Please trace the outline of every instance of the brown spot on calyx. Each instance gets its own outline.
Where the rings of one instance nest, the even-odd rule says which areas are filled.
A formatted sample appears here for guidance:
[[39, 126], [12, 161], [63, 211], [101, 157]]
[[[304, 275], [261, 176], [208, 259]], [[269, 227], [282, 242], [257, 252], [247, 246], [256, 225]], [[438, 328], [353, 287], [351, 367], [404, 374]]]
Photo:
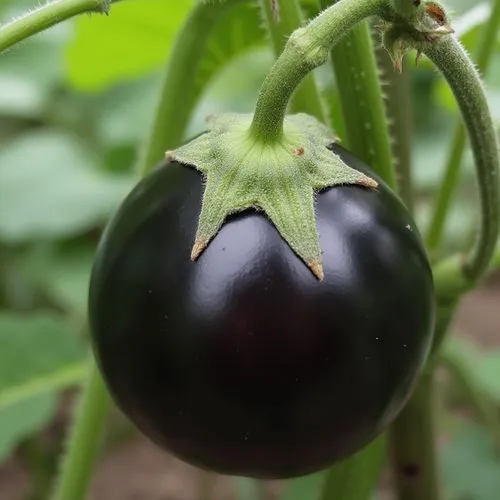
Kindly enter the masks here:
[[425, 5], [425, 9], [426, 13], [440, 25], [447, 25], [447, 17], [445, 12], [443, 8], [437, 4], [432, 2]]
[[301, 156], [303, 155], [305, 151], [304, 147], [299, 147], [295, 149], [294, 148], [293, 154], [296, 156]]
[[362, 177], [356, 181], [357, 184], [364, 187], [372, 189], [376, 189], [377, 188], [379, 184], [374, 180], [370, 178], [366, 177]]
[[208, 240], [204, 238], [196, 238], [195, 242], [192, 248], [191, 255], [191, 260], [194, 261], [198, 258], [203, 251], [204, 251], [208, 244]]
[[317, 278], [319, 281], [323, 281], [324, 277], [324, 273], [322, 264], [320, 260], [312, 260], [307, 263], [308, 266], [313, 273]]

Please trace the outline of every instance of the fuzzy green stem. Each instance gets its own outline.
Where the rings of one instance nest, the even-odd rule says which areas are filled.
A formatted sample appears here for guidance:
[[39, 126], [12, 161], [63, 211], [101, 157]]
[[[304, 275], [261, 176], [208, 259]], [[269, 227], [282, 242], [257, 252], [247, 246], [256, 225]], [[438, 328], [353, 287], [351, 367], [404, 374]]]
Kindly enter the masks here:
[[363, 500], [371, 498], [383, 465], [386, 452], [386, 441], [385, 436], [380, 436], [359, 452], [353, 455], [340, 463], [333, 466], [326, 471], [324, 480], [321, 491], [320, 500]]
[[197, 2], [195, 6], [185, 21], [176, 39], [164, 74], [152, 127], [148, 134], [139, 162], [138, 170], [143, 174], [165, 157], [165, 150], [179, 146], [182, 140], [195, 104], [197, 93], [197, 75], [202, 59], [206, 52], [206, 45], [214, 26], [220, 17], [226, 10], [243, 0], [230, 0], [223, 2], [212, 3]]
[[283, 52], [274, 65], [263, 84], [259, 96], [251, 129], [253, 136], [262, 142], [269, 143], [278, 141], [283, 133], [283, 123], [288, 104], [297, 87], [309, 72], [325, 63], [328, 59], [329, 50], [360, 22], [371, 16], [385, 13], [388, 6], [388, 0], [373, 0], [369, 2], [362, 0], [343, 0], [324, 11], [306, 26], [295, 31], [290, 37]]
[[[460, 176], [460, 167], [466, 143], [466, 133], [465, 129], [461, 123], [457, 123], [442, 183], [440, 187], [431, 222], [427, 238], [427, 245], [432, 252], [438, 248], [441, 242], [444, 230], [446, 219]], [[490, 62], [495, 51], [495, 43], [498, 32], [500, 28], [500, 0], [492, 0], [493, 6], [489, 19], [481, 33], [481, 38], [477, 47], [475, 60], [478, 70], [484, 75], [488, 70]]]
[[[371, 29], [367, 21], [363, 21], [352, 29], [348, 35], [337, 44], [331, 53], [331, 57], [341, 100], [341, 105], [346, 131], [347, 147], [373, 168], [393, 189], [396, 184], [394, 167], [391, 148], [389, 129], [371, 34]], [[322, 0], [322, 7], [337, 3], [338, 0]]]
[[19, 42], [51, 27], [63, 21], [83, 13], [93, 12], [102, 13], [108, 13], [111, 4], [121, 0], [56, 0], [43, 5], [4, 25], [0, 29], [0, 53]]
[[[304, 22], [304, 17], [298, 0], [286, 0], [280, 4], [280, 19], [276, 21], [270, 0], [260, 0], [266, 23], [269, 32], [276, 57], [279, 57], [285, 47], [287, 39], [294, 30], [301, 27]], [[308, 74], [298, 88], [292, 99], [291, 108], [293, 112], [303, 112], [314, 116], [323, 123], [327, 123], [326, 111], [316, 79], [313, 74]]]
[[399, 194], [408, 209], [412, 212], [414, 205], [414, 194], [412, 176], [412, 110], [413, 104], [411, 96], [410, 74], [407, 70], [399, 73], [394, 68], [394, 64], [389, 55], [384, 49], [380, 48], [378, 54], [384, 81], [385, 99], [389, 121], [390, 136], [393, 142], [392, 146], [396, 175], [396, 182]]
[[110, 403], [110, 399], [97, 367], [92, 361], [90, 368], [90, 375], [75, 414], [76, 416], [70, 436], [67, 453], [64, 459], [60, 477], [52, 500], [85, 500], [94, 464], [100, 452], [103, 434]]
[[478, 238], [474, 247], [464, 263], [464, 274], [469, 281], [475, 282], [482, 277], [488, 268], [498, 239], [500, 223], [500, 187], [498, 146], [496, 134], [481, 79], [474, 65], [459, 42], [452, 37], [447, 37], [438, 43], [427, 45], [424, 49], [425, 53], [441, 71], [447, 80], [460, 107], [463, 119], [467, 128], [475, 160], [477, 172], [481, 203], [481, 220]]
[[392, 465], [398, 500], [439, 500], [441, 496], [439, 481], [437, 475], [436, 440], [434, 416], [433, 366], [428, 366], [410, 400], [390, 429], [390, 445]]

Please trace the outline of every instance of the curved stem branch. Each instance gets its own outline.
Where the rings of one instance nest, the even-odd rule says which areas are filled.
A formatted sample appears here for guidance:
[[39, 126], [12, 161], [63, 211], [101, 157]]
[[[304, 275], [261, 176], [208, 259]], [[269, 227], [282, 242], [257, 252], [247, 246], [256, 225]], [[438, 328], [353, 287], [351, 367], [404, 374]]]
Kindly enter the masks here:
[[[300, 4], [298, 0], [286, 0], [280, 4], [280, 13], [279, 20], [276, 19], [272, 4], [269, 0], [260, 0], [260, 1], [276, 57], [281, 54], [291, 33], [302, 26], [304, 19]], [[314, 74], [309, 74], [299, 86], [294, 96], [291, 105], [292, 112], [304, 112], [314, 116], [323, 123], [327, 123], [326, 109]]]
[[224, 11], [243, 0], [229, 0], [229, 1], [213, 3], [197, 2], [180, 30], [175, 42], [164, 73], [163, 80], [152, 126], [148, 133], [147, 139], [140, 157], [138, 170], [143, 174], [164, 158], [166, 149], [177, 147], [181, 143], [196, 101], [197, 75], [200, 64], [205, 53], [208, 39], [214, 26]]
[[108, 14], [111, 3], [115, 3], [121, 0], [56, 0], [49, 3], [45, 4], [6, 24], [0, 28], [0, 53], [17, 43], [33, 35], [51, 27], [63, 21], [83, 13], [94, 12]]
[[[440, 187], [427, 238], [427, 243], [430, 251], [436, 250], [440, 244], [442, 239], [447, 214], [460, 177], [460, 166], [466, 143], [466, 133], [465, 129], [461, 123], [457, 123], [441, 187]], [[495, 50], [495, 42], [500, 26], [500, 0], [492, 0], [493, 4], [493, 9], [482, 33], [482, 37], [477, 48], [475, 61], [479, 70], [483, 75], [487, 72], [491, 58]]]
[[76, 415], [69, 441], [68, 449], [64, 459], [60, 477], [52, 500], [85, 500], [93, 468], [94, 463], [99, 453], [110, 402], [110, 399], [99, 372], [92, 360], [89, 378], [76, 411]]
[[279, 139], [283, 132], [283, 122], [289, 102], [297, 87], [309, 72], [325, 63], [328, 59], [329, 50], [355, 26], [367, 17], [383, 13], [388, 8], [388, 0], [373, 0], [369, 2], [362, 0], [343, 0], [324, 11], [306, 26], [295, 31], [289, 39], [282, 54], [276, 62], [265, 80], [260, 92], [253, 121], [251, 127], [251, 132], [255, 137], [264, 142], [273, 142]]
[[425, 46], [424, 52], [442, 72], [451, 88], [459, 105], [469, 136], [474, 155], [478, 178], [481, 202], [481, 221], [478, 239], [464, 265], [464, 274], [469, 281], [474, 282], [481, 278], [488, 268], [498, 239], [500, 224], [500, 187], [498, 146], [496, 134], [481, 79], [474, 65], [459, 42], [454, 37], [447, 37], [438, 43]]

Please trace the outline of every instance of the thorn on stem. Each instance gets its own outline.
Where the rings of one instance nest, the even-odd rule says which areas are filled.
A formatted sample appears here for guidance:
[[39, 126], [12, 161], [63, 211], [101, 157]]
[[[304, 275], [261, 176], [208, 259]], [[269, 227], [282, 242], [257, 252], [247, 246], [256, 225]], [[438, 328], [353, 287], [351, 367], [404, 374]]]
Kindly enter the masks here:
[[416, 54], [415, 63], [415, 65], [416, 67], [419, 63], [421, 59], [422, 53], [421, 49], [420, 51], [419, 49]]
[[324, 277], [324, 273], [322, 264], [320, 260], [312, 260], [307, 263], [308, 266], [313, 273], [317, 278], [319, 281], [323, 281]]
[[97, 7], [96, 11], [100, 12], [106, 15], [107, 16], [109, 15], [111, 6], [111, 0], [104, 0], [100, 6], [98, 7]]
[[280, 11], [279, 0], [270, 0], [271, 4], [271, 7], [273, 15], [274, 20], [276, 23], [280, 22]]

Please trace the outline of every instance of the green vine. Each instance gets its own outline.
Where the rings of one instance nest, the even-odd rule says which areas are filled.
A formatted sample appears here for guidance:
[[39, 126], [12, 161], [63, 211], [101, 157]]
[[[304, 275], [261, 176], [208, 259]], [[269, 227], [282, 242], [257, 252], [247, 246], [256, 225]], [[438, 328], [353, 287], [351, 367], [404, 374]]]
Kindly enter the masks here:
[[437, 474], [436, 441], [434, 415], [434, 367], [431, 362], [427, 367], [420, 379], [417, 387], [409, 401], [390, 429], [391, 439], [390, 451], [392, 467], [392, 471], [399, 500], [439, 500], [441, 496], [439, 480]]
[[[435, 205], [427, 238], [427, 243], [430, 251], [436, 250], [440, 244], [443, 234], [446, 219], [452, 199], [458, 183], [460, 174], [460, 167], [466, 143], [466, 130], [460, 121], [456, 126], [442, 183], [439, 190], [437, 200]], [[476, 56], [474, 59], [478, 69], [484, 76], [488, 71], [490, 62], [495, 51], [495, 45], [498, 32], [500, 28], [500, 0], [492, 0], [492, 11], [488, 21], [485, 25], [484, 30], [481, 30], [481, 37], [476, 52]]]
[[328, 59], [330, 49], [345, 36], [349, 33], [351, 29], [366, 18], [378, 14], [382, 14], [387, 6], [387, 0], [374, 0], [370, 2], [363, 2], [359, 0], [346, 0], [334, 5], [320, 14], [305, 27], [296, 30], [290, 37], [282, 53], [265, 80], [259, 95], [251, 128], [253, 135], [266, 143], [276, 142], [283, 134], [283, 124], [288, 104], [298, 85], [312, 70], [324, 64]]
[[0, 32], [0, 53], [19, 42], [70, 18], [84, 13], [93, 12], [103, 14], [107, 14], [112, 3], [116, 3], [122, 0], [55, 0], [37, 8], [1, 27]]
[[[348, 35], [335, 46], [331, 53], [332, 62], [341, 98], [340, 102], [346, 128], [347, 147], [374, 169], [392, 187], [396, 187], [395, 170], [392, 155], [389, 130], [378, 69], [376, 62], [370, 26], [367, 21], [363, 21], [352, 29]], [[322, 6], [327, 7], [337, 2], [330, 0], [322, 0]]]
[[[138, 170], [143, 175], [156, 165], [165, 155], [166, 150], [174, 147], [181, 143], [196, 101], [196, 86], [198, 69], [205, 53], [208, 39], [215, 25], [225, 11], [243, 0], [227, 0], [223, 2], [211, 3], [197, 2], [181, 28], [173, 46], [171, 54], [168, 60], [159, 94], [159, 98], [152, 126], [149, 132], [140, 157]], [[189, 64], [184, 63], [189, 60]]]
[[493, 256], [498, 239], [500, 226], [500, 195], [499, 156], [497, 138], [481, 79], [474, 65], [459, 42], [450, 36], [437, 43], [423, 47], [423, 51], [436, 65], [442, 72], [450, 86], [460, 107], [464, 121], [468, 131], [477, 170], [481, 204], [481, 220], [478, 238], [474, 247], [464, 263], [463, 270], [466, 278], [472, 285], [483, 276], [488, 269]]
[[85, 500], [92, 473], [94, 464], [99, 454], [100, 450], [109, 407], [111, 401], [98, 369], [92, 361], [90, 367], [90, 374], [79, 403], [75, 410], [75, 418], [69, 439], [67, 452], [63, 461], [59, 477], [56, 483], [56, 487], [52, 500]]

